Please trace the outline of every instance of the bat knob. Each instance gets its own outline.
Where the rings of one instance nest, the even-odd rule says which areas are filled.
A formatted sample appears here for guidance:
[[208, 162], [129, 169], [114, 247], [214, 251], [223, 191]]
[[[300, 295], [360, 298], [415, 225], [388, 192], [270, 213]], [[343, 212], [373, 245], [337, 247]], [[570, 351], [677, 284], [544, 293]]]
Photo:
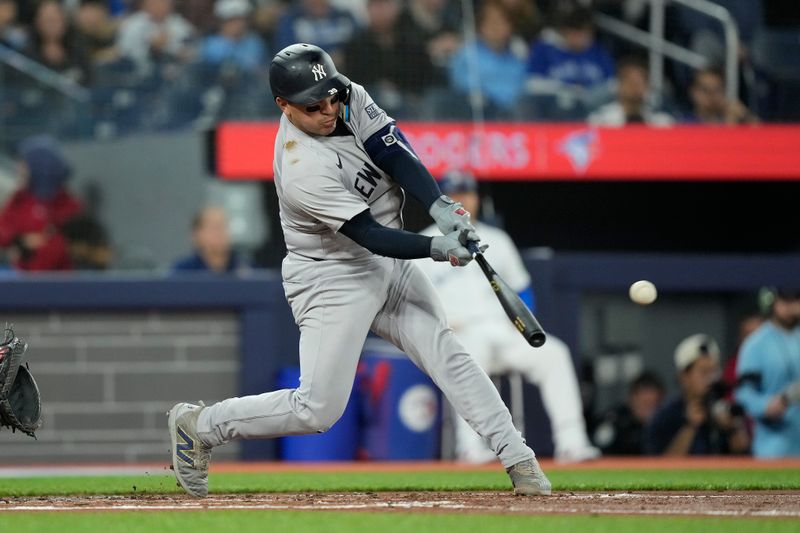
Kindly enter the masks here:
[[535, 332], [529, 337], [528, 341], [531, 346], [536, 347], [540, 347], [545, 344], [546, 340], [546, 335], [542, 332]]

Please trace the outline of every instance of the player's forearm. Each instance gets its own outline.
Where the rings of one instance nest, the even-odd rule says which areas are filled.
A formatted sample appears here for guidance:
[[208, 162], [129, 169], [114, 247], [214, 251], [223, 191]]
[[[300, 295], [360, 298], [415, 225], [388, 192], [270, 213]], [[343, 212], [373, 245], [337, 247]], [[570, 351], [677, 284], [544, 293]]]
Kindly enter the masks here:
[[349, 220], [338, 231], [375, 254], [400, 259], [414, 259], [430, 257], [431, 253], [431, 237], [421, 235], [402, 230], [389, 228], [381, 225], [373, 218], [368, 209]]
[[766, 394], [760, 391], [752, 376], [743, 376], [739, 378], [739, 385], [735, 392], [735, 399], [742, 405], [744, 409], [751, 417], [758, 418], [764, 417], [765, 412], [771, 398], [771, 394]]

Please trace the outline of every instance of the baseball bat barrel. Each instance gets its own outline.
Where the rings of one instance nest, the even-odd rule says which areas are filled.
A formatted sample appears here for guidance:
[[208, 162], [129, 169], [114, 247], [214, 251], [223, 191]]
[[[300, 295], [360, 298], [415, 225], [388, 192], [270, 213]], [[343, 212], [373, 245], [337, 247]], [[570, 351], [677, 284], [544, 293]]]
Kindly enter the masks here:
[[467, 247], [474, 255], [477, 262], [487, 278], [507, 316], [530, 345], [534, 347], [541, 347], [546, 341], [546, 334], [534, 315], [521, 299], [492, 268], [475, 242], [469, 242]]

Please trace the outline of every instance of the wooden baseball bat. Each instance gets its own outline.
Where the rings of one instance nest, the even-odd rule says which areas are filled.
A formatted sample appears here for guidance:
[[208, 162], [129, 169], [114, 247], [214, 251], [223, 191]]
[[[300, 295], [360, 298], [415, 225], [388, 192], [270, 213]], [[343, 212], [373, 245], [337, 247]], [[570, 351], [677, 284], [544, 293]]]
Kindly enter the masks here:
[[495, 293], [507, 316], [530, 345], [534, 347], [541, 347], [546, 341], [546, 335], [538, 321], [516, 292], [511, 289], [494, 270], [486, 259], [476, 243], [469, 242], [467, 248], [472, 252]]

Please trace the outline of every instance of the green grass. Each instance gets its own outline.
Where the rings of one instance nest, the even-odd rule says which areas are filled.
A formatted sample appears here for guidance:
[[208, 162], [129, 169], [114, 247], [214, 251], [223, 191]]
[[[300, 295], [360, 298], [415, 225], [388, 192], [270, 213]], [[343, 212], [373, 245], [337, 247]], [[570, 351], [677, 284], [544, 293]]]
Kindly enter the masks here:
[[321, 531], [333, 533], [347, 533], [360, 531], [385, 533], [394, 532], [454, 533], [460, 531], [479, 531], [483, 533], [547, 532], [584, 531], [596, 533], [659, 533], [669, 531], [709, 533], [715, 531], [727, 531], [764, 533], [797, 531], [797, 521], [705, 518], [577, 516], [492, 516], [484, 515], [376, 513], [351, 513], [272, 511], [220, 511], [208, 512], [182, 511], [173, 513], [155, 512], [24, 514], [0, 514], [0, 528], [16, 533], [83, 532], [125, 533], [196, 532], [202, 531], [221, 532], [234, 530], [239, 533], [274, 531], [298, 532]]
[[[510, 482], [500, 467], [495, 471], [398, 472], [394, 473], [374, 472], [332, 472], [226, 473], [212, 474], [210, 478], [210, 491], [220, 493], [299, 492], [442, 490], [509, 490]], [[549, 474], [555, 491], [592, 490], [735, 490], [800, 489], [800, 469], [781, 470], [631, 470], [611, 471], [591, 470], [554, 471]], [[0, 497], [85, 494], [180, 493], [170, 472], [159, 472], [154, 474], [138, 476], [91, 477], [17, 478], [0, 480]]]

